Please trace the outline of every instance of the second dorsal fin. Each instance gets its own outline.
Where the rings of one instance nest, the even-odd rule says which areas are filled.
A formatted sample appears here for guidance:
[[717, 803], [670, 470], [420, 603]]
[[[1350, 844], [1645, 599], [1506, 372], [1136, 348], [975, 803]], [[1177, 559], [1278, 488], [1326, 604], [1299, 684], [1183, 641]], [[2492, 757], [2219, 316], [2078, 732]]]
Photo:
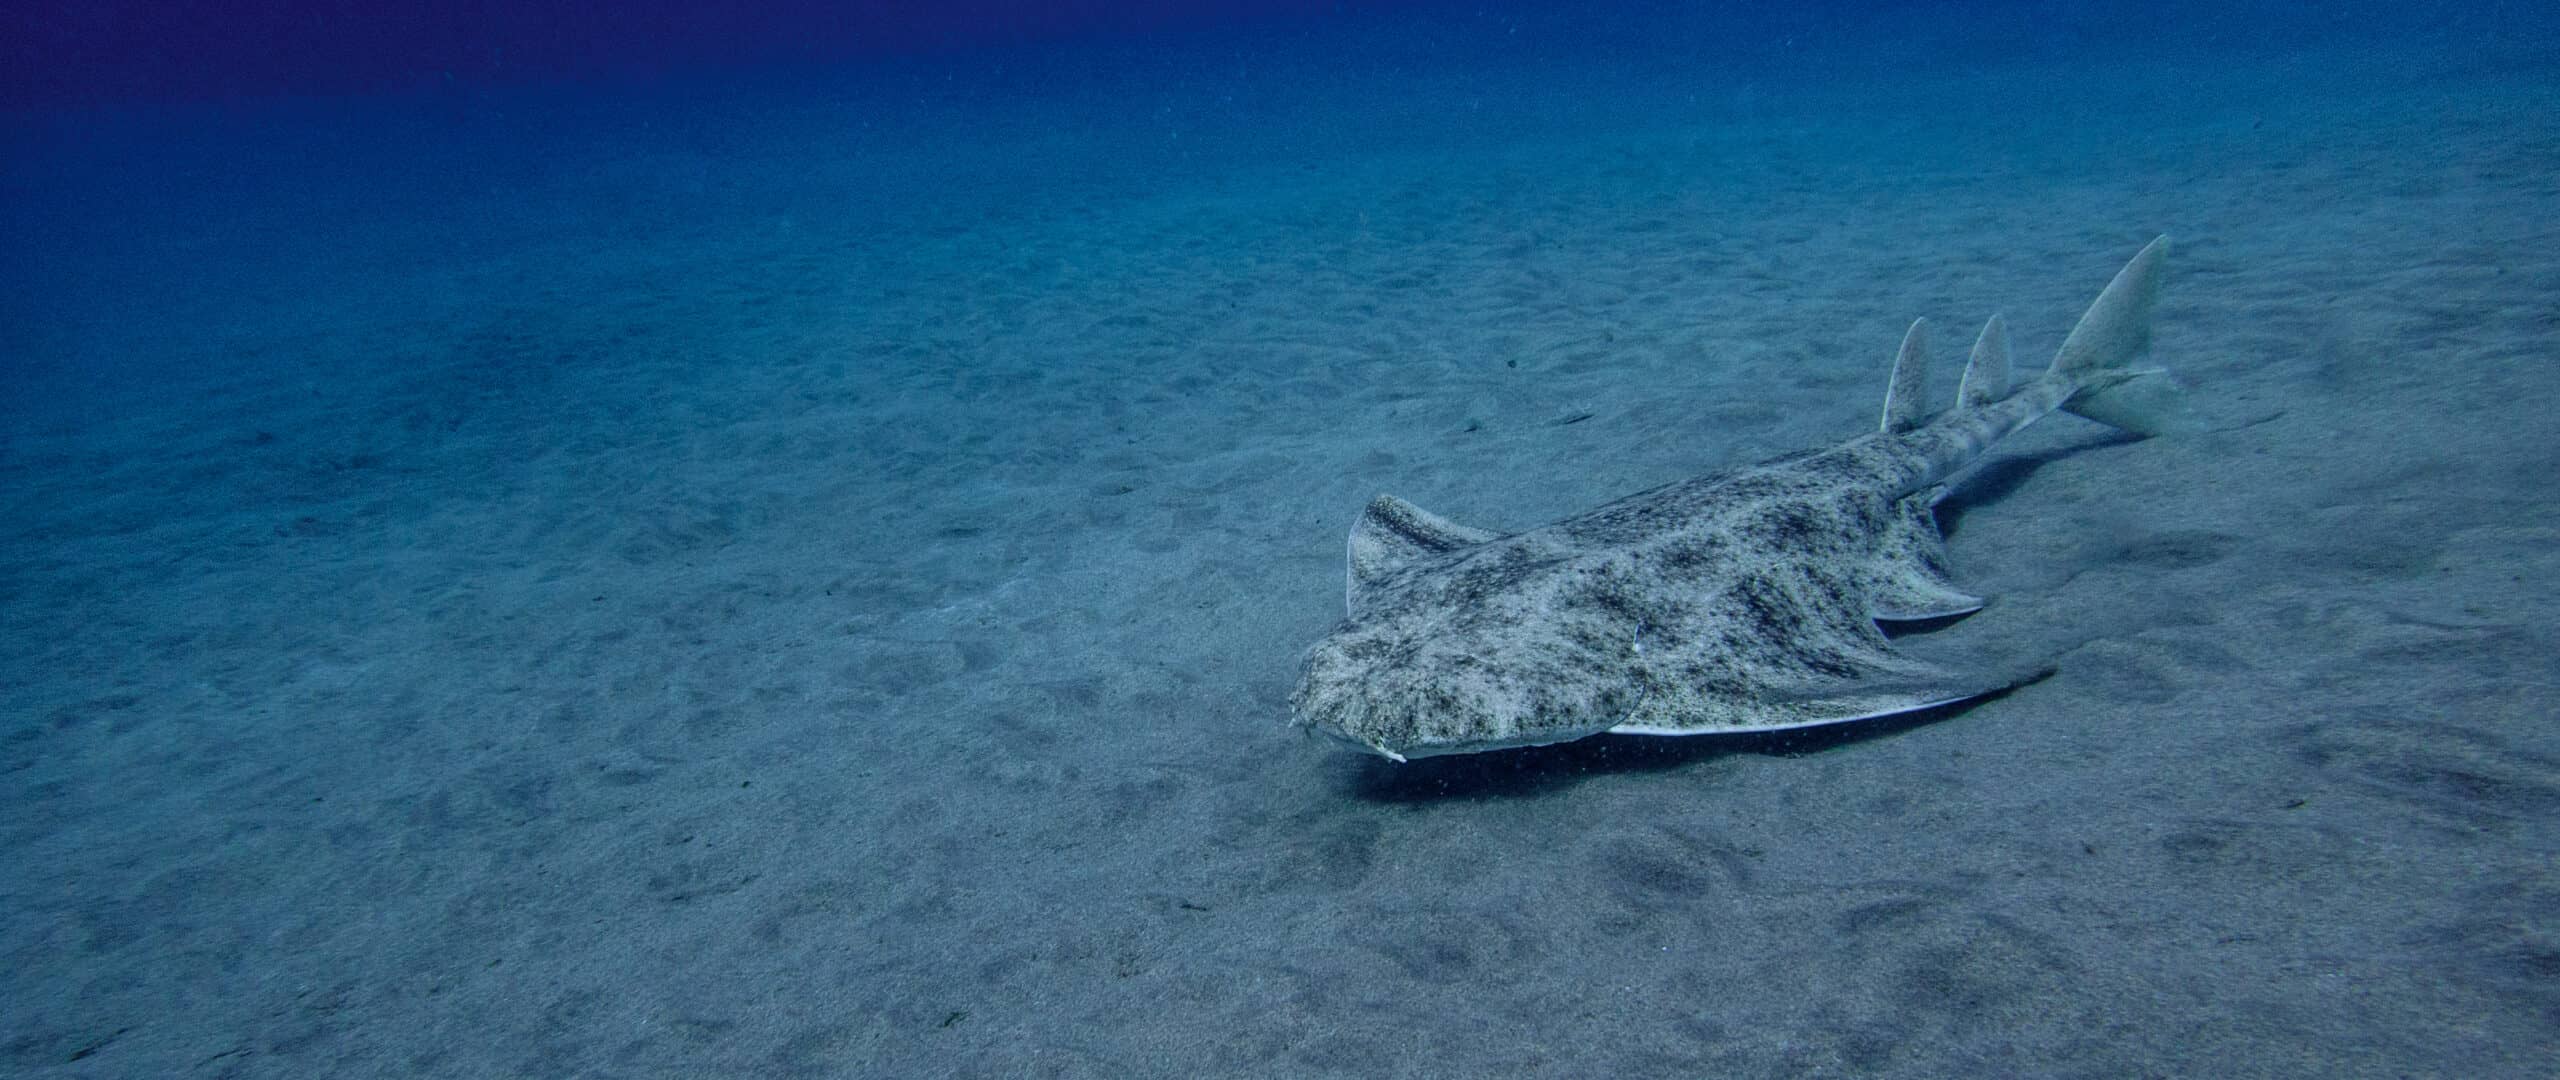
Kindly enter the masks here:
[[1995, 314], [1986, 323], [1973, 349], [1961, 380], [1958, 395], [1958, 407], [1973, 407], [1999, 400], [2007, 395], [2010, 378], [2010, 355], [2003, 318]]

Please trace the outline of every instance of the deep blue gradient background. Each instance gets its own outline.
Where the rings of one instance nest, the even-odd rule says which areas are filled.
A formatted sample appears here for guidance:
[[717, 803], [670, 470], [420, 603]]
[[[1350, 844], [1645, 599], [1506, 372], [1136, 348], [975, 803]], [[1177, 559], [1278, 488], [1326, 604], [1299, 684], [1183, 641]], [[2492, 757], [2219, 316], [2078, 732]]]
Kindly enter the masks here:
[[1742, 61], [1775, 58], [1820, 42], [1891, 53], [1949, 39], [2010, 52], [2078, 49], [2118, 40], [2222, 48], [2281, 46], [2342, 37], [2441, 34], [2496, 49], [2547, 56], [2556, 37], [2554, 5], [2513, 0], [2436, 4], [2165, 0], [2161, 2], [1982, 0], [1952, 5], [1824, 0], [1786, 5], [1637, 2], [1585, 5], [1299, 0], [940, 0], [931, 4], [773, 0], [724, 6], [654, 0], [616, 4], [445, 2], [418, 0], [223, 0], [191, 3], [37, 0], [0, 11], [0, 106], [185, 103], [252, 98], [480, 88], [528, 83], [625, 81], [725, 69], [823, 65], [999, 46], [1218, 30], [1266, 33], [1366, 16], [1431, 13], [1433, 26], [1472, 25], [1539, 50], [1601, 50]]
[[187, 3], [105, 2], [12, 4], [0, 61], [6, 102], [62, 104], [166, 102], [281, 95], [329, 94], [563, 80], [620, 79], [762, 64], [822, 62], [1104, 34], [1247, 22], [1329, 8], [1322, 0], [1229, 0], [1215, 5], [1162, 0], [943, 0], [924, 4], [774, 0], [724, 5], [647, 0], [614, 4], [409, 0], [235, 0]]

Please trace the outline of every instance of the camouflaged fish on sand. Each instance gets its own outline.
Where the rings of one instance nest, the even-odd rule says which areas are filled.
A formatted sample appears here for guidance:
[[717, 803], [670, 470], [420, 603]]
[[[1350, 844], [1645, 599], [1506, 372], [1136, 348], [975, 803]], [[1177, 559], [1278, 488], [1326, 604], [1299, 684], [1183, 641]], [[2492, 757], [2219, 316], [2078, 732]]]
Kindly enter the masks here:
[[1876, 623], [1959, 616], [1985, 603], [1952, 584], [1931, 507], [1952, 479], [2002, 439], [2058, 408], [2145, 435], [2193, 428], [2181, 391], [2163, 370], [2142, 365], [2167, 248], [2165, 236], [2145, 247], [2098, 297], [2045, 372], [2012, 387], [2005, 327], [1996, 315], [1978, 336], [1953, 407], [1932, 416], [1919, 399], [1926, 380], [1926, 322], [1915, 322], [1898, 356], [1880, 429], [1838, 445], [1644, 491], [1539, 528], [1509, 535], [1457, 523], [1385, 494], [1368, 505], [1348, 537], [1347, 620], [1306, 654], [1292, 722], [1393, 760], [1560, 742], [1605, 732], [1664, 736], [1759, 731], [1861, 720], [1976, 698], [2042, 675], [2047, 666], [1965, 673], [1899, 654]]

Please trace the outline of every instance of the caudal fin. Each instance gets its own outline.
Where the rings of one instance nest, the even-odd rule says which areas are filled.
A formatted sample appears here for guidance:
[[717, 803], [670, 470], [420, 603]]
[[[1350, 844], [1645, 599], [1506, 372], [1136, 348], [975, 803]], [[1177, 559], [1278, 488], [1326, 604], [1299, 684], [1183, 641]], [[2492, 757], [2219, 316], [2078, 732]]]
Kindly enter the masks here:
[[2143, 365], [2151, 342], [2152, 315], [2163, 274], [2170, 238], [2161, 235], [2140, 251], [2117, 275], [2093, 303], [2057, 353], [2050, 370], [2081, 385], [2061, 406], [2065, 411], [2143, 435], [2157, 435], [2198, 430], [2204, 425], [2190, 410], [2184, 390], [2165, 369]]

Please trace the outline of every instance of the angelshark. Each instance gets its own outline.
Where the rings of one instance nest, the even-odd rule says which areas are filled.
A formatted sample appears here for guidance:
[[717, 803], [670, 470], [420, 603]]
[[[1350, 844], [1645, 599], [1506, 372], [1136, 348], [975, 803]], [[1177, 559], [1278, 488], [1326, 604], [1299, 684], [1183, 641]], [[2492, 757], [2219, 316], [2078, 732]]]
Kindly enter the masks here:
[[2116, 275], [2071, 332], [2047, 370], [2012, 387], [2005, 324], [1994, 315], [1975, 342], [1954, 406], [1933, 416], [1925, 404], [1926, 321], [1914, 322], [1895, 361], [1880, 429], [1837, 446], [1657, 487], [1529, 531], [1506, 534], [1456, 523], [1386, 494], [1368, 504], [1348, 536], [1347, 619], [1307, 652], [1291, 722], [1393, 760], [1571, 741], [1600, 733], [1691, 735], [1775, 730], [1854, 721], [1967, 701], [2044, 675], [2050, 665], [1968, 674], [1897, 653], [1877, 623], [1967, 615], [1986, 603], [1952, 584], [1932, 507], [1951, 481], [1999, 441], [2058, 408], [2146, 436], [2197, 428], [2177, 383], [2145, 362], [2168, 239], [2154, 239]]

